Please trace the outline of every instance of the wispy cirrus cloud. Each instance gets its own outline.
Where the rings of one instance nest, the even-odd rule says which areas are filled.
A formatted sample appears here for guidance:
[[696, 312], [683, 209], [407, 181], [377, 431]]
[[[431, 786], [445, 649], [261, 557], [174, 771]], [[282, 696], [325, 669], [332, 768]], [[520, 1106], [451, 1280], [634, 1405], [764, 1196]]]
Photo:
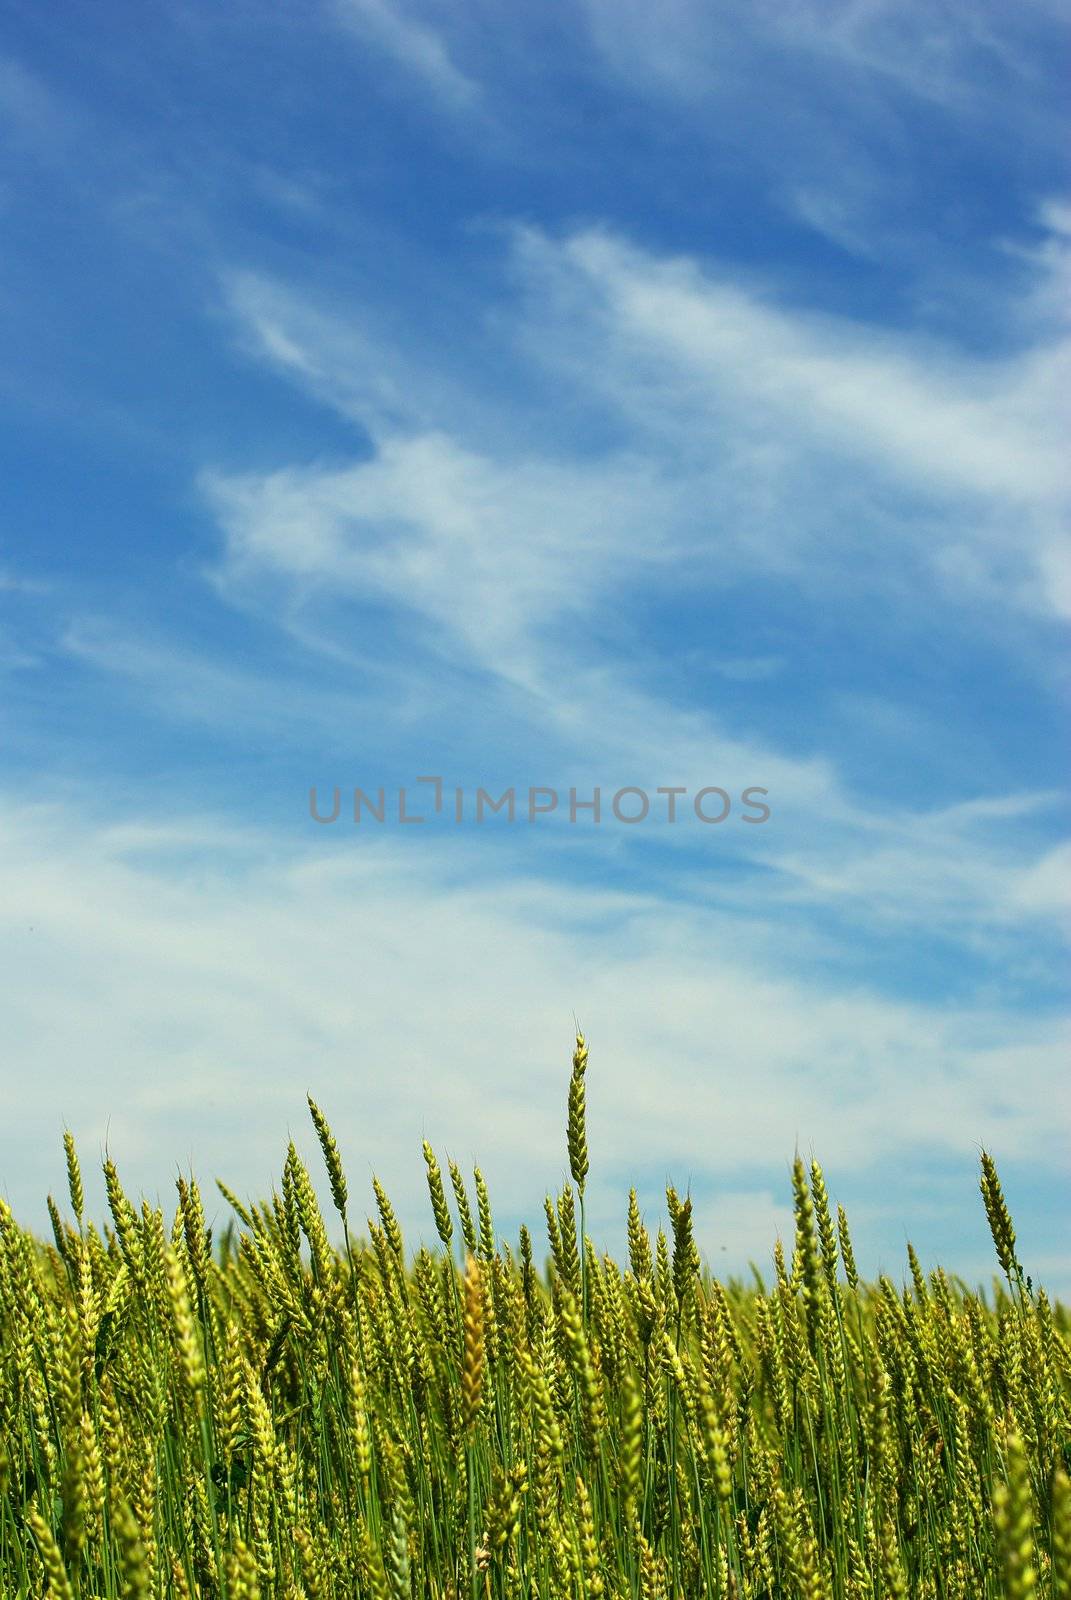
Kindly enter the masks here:
[[8, 567], [0, 566], [0, 594], [17, 595], [43, 595], [49, 592], [50, 584], [38, 578], [31, 577], [15, 571]]
[[[616, 584], [676, 561], [711, 581], [716, 570], [782, 571], [804, 582], [807, 567], [834, 583], [862, 570], [895, 586], [905, 559], [948, 593], [974, 590], [980, 600], [1063, 617], [1071, 615], [1071, 569], [1065, 527], [1071, 488], [1065, 446], [1071, 343], [1066, 337], [1003, 359], [982, 361], [953, 347], [779, 304], [775, 288], [746, 288], [687, 260], [665, 260], [601, 231], [556, 239], [531, 228], [515, 234], [513, 260], [527, 297], [514, 322], [514, 348], [570, 386], [580, 408], [598, 408], [628, 429], [621, 449], [600, 454], [545, 445], [546, 459], [501, 444], [493, 458], [446, 424], [448, 389], [432, 364], [384, 390], [376, 353], [360, 327], [315, 311], [279, 286], [239, 282], [231, 304], [262, 353], [363, 423], [379, 441], [377, 458], [346, 472], [279, 474], [261, 487], [277, 509], [256, 511], [257, 484], [208, 480], [229, 525], [229, 559], [328, 571], [395, 592], [464, 628], [467, 612], [449, 595], [452, 575], [480, 607], [497, 592], [506, 628], [516, 630], [519, 608], [536, 627], [614, 572]], [[373, 544], [359, 531], [383, 516], [390, 502], [396, 536]], [[300, 535], [287, 496], [310, 506]], [[494, 518], [496, 538], [481, 539], [488, 516]]]
[[676, 0], [655, 17], [636, 0], [585, 0], [585, 9], [596, 45], [617, 69], [679, 95], [724, 92], [731, 79], [742, 80], [762, 60], [780, 72], [799, 71], [809, 61], [813, 72], [824, 66], [841, 79], [831, 85], [839, 97], [850, 98], [858, 77], [877, 87], [884, 82], [916, 98], [965, 114], [989, 101], [996, 81], [1010, 82], [1024, 94], [1038, 81], [1037, 65], [1029, 47], [1038, 33], [1058, 20], [1054, 8], [1043, 3], [1027, 4], [1013, 14], [994, 0], [976, 6], [957, 0], [937, 10], [922, 0], [836, 0], [835, 4], [751, 5], [735, 0], [715, 10], [695, 0]]
[[[1065, 18], [1046, 0], [1010, 9], [995, 0], [934, 6], [923, 0], [838, 0], [833, 4], [751, 4], [741, 0], [714, 7], [691, 0], [677, 0], [654, 11], [635, 0], [584, 0], [590, 40], [605, 73], [663, 116], [674, 118], [704, 153], [704, 164], [759, 173], [757, 193], [860, 260], [909, 265], [921, 298], [947, 293], [946, 217], [974, 206], [985, 211], [984, 187], [958, 184], [961, 171], [979, 158], [995, 169], [1008, 160], [1008, 180], [1018, 194], [1024, 158], [1038, 171], [1064, 172], [1065, 109], [1046, 62], [1065, 53]], [[764, 102], [777, 107], [776, 116], [755, 116], [758, 84]], [[1014, 145], [992, 138], [993, 129], [1015, 127]]]
[[346, 27], [370, 42], [409, 73], [423, 82], [445, 106], [454, 111], [472, 108], [480, 98], [479, 85], [456, 65], [441, 34], [412, 13], [412, 7], [401, 0], [334, 0], [335, 13]]
[[[869, 468], [878, 504], [882, 488], [911, 493], [926, 511], [921, 525], [909, 516], [881, 522], [881, 536], [924, 537], [935, 571], [945, 565], [958, 584], [970, 580], [1014, 598], [1027, 607], [1069, 616], [1069, 555], [1065, 527], [1071, 487], [1066, 451], [1071, 337], [1005, 359], [982, 361], [950, 347], [776, 304], [776, 296], [743, 289], [685, 260], [663, 261], [605, 234], [586, 233], [558, 243], [531, 231], [519, 239], [520, 257], [535, 283], [535, 298], [560, 306], [561, 340], [540, 340], [552, 360], [562, 354], [575, 380], [586, 370], [608, 404], [619, 407], [644, 434], [674, 441], [687, 462], [704, 449], [718, 451], [720, 469], [733, 464], [725, 439], [739, 451], [752, 491], [776, 489], [761, 547], [770, 550], [772, 538], [790, 555], [793, 534], [808, 522], [808, 501], [824, 491], [827, 503]], [[865, 523], [847, 524], [840, 537], [866, 538]], [[822, 462], [822, 489], [806, 480], [814, 461]]]
[[42, 159], [53, 161], [67, 148], [72, 137], [81, 130], [83, 120], [69, 101], [55, 91], [42, 77], [23, 62], [8, 54], [0, 54], [0, 125], [6, 129], [9, 144]]

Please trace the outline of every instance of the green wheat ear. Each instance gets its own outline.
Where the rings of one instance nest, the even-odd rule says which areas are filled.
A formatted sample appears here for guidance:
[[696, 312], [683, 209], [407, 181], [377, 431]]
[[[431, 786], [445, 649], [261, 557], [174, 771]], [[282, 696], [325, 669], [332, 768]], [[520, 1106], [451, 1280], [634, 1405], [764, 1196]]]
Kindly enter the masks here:
[[318, 1140], [320, 1144], [328, 1174], [333, 1202], [341, 1218], [346, 1221], [347, 1186], [339, 1150], [324, 1114], [308, 1093], [307, 1099]]
[[427, 1171], [427, 1180], [437, 1233], [445, 1249], [450, 1251], [453, 1232], [453, 1224], [448, 1207], [440, 1168], [431, 1145], [425, 1140], [423, 1144], [423, 1153]]
[[1034, 1531], [1036, 1523], [1026, 1452], [1012, 1413], [1009, 1409], [1005, 1425], [1005, 1476], [995, 1484], [993, 1506], [1000, 1562], [1004, 1581], [1003, 1594], [1010, 1600], [1029, 1600], [1037, 1587], [1038, 1575], [1034, 1563]]
[[1015, 1252], [1016, 1236], [995, 1164], [990, 1154], [983, 1149], [980, 1159], [982, 1171], [979, 1185], [982, 1194], [990, 1229], [1000, 1266], [1008, 1278], [1022, 1279], [1022, 1269]]
[[67, 1169], [69, 1192], [73, 1211], [81, 1227], [84, 1211], [84, 1195], [81, 1174], [73, 1134], [67, 1129], [63, 1135]]
[[589, 1169], [586, 1127], [585, 1075], [588, 1062], [588, 1049], [583, 1034], [578, 1032], [576, 1038], [576, 1046], [573, 1056], [568, 1102], [568, 1127], [567, 1138], [570, 1173], [579, 1193], [583, 1198], [585, 1182]]

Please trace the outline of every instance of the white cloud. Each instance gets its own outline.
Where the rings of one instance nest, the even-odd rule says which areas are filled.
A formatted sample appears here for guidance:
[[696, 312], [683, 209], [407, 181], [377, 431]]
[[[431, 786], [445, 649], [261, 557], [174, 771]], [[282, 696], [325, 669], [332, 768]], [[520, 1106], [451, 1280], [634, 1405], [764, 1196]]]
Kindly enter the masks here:
[[799, 85], [783, 73], [786, 62], [824, 72], [826, 89], [839, 99], [863, 86], [874, 96], [885, 86], [967, 115], [990, 103], [999, 82], [1021, 92], [1032, 80], [1030, 52], [1023, 44], [1023, 22], [1044, 18], [1045, 6], [1028, 4], [1012, 14], [998, 3], [972, 4], [954, 0], [938, 9], [922, 0], [797, 0], [791, 4], [730, 0], [715, 9], [697, 0], [673, 0], [654, 13], [637, 0], [584, 0], [592, 38], [611, 66], [634, 82], [690, 99], [727, 94], [738, 79], [750, 85], [761, 68], [790, 92]]
[[[702, 450], [718, 453], [722, 484], [740, 482], [731, 512], [743, 518], [748, 487], [757, 505], [746, 525], [749, 544], [720, 538], [717, 558], [787, 559], [796, 566], [817, 554], [825, 578], [839, 549], [852, 548], [854, 574], [906, 557], [969, 598], [1067, 617], [1071, 566], [1065, 523], [1071, 482], [1066, 449], [1071, 342], [1066, 337], [1018, 356], [986, 363], [928, 342], [779, 306], [770, 295], [743, 288], [688, 261], [662, 261], [599, 232], [575, 236], [560, 245], [529, 231], [519, 241], [536, 300], [559, 307], [569, 335], [541, 341], [552, 360], [565, 349], [570, 373], [590, 372], [607, 400], [696, 475], [692, 493], [707, 487], [695, 466]], [[885, 495], [914, 497], [914, 515], [886, 515], [881, 509]]]
[[[386, 363], [358, 319], [332, 318], [261, 280], [233, 280], [231, 306], [255, 346], [370, 430], [377, 458], [353, 468], [209, 482], [227, 520], [231, 557], [339, 577], [410, 594], [419, 610], [437, 609], [459, 635], [472, 627], [466, 595], [481, 605], [494, 590], [511, 628], [520, 605], [536, 629], [562, 609], [570, 589], [588, 602], [601, 583], [613, 591], [683, 573], [714, 589], [744, 572], [786, 577], [817, 594], [834, 585], [881, 584], [913, 605], [918, 580], [935, 586], [944, 600], [1006, 612], [1071, 616], [1071, 567], [1065, 525], [1071, 480], [1065, 447], [1071, 342], [1065, 338], [987, 363], [946, 346], [779, 304], [775, 295], [687, 261], [660, 259], [599, 231], [556, 241], [532, 229], [517, 232], [514, 259], [526, 296], [512, 329], [518, 351], [556, 375], [574, 402], [615, 419], [627, 442], [611, 453], [586, 451], [545, 436], [524, 447], [477, 402], [460, 403], [433, 363]], [[367, 530], [396, 504], [393, 533], [374, 542]], [[380, 375], [387, 364], [395, 373], [389, 390]]]
[[373, 460], [348, 469], [281, 470], [266, 477], [208, 476], [204, 486], [228, 538], [223, 580], [234, 587], [269, 572], [411, 611], [432, 627], [442, 654], [459, 649], [498, 675], [528, 684], [534, 675], [533, 652], [542, 629], [590, 614], [618, 552], [630, 551], [632, 564], [663, 559], [650, 537], [651, 520], [672, 498], [643, 463], [620, 459], [608, 470], [593, 474], [580, 465], [537, 460], [496, 461], [469, 451], [442, 433], [384, 439]]
[[806, 225], [850, 254], [871, 259], [877, 254], [878, 246], [872, 232], [863, 222], [867, 210], [859, 194], [845, 195], [843, 174], [837, 173], [838, 186], [835, 190], [814, 180], [789, 184], [784, 199], [788, 209]]
[[765, 10], [773, 37], [876, 79], [886, 78], [918, 98], [967, 109], [994, 70], [1015, 77], [1023, 68], [1009, 19], [999, 6], [951, 0], [938, 11], [923, 0], [840, 0], [832, 5], [805, 0], [792, 6]]
[[5, 567], [0, 567], [0, 593], [37, 595], [48, 593], [50, 586], [43, 581], [23, 576]]
[[1071, 934], [1071, 843], [1059, 845], [1021, 875], [1015, 889], [1015, 899], [1019, 907], [1040, 917], [1053, 916], [1061, 918]]
[[[722, 398], [745, 403], [754, 417], [773, 417], [794, 436], [830, 444], [846, 458], [868, 458], [915, 485], [978, 495], [993, 493], [1033, 503], [1067, 495], [1071, 482], [1065, 449], [1066, 403], [1059, 404], [1060, 381], [1071, 365], [1071, 346], [1004, 361], [982, 362], [843, 319], [784, 310], [766, 298], [684, 261], [663, 261], [604, 233], [581, 233], [559, 245], [531, 231], [520, 242], [535, 277], [587, 285], [586, 317], [616, 362], [608, 377], [617, 384], [625, 355], [645, 356], [664, 381], [706, 397], [708, 416]], [[625, 390], [622, 400], [635, 404], [640, 397]]]
[[1071, 202], [1057, 198], [1052, 198], [1042, 203], [1039, 212], [1040, 222], [1053, 233], [1071, 239]]
[[469, 108], [479, 97], [479, 86], [456, 66], [442, 37], [429, 26], [407, 13], [407, 9], [396, 0], [336, 0], [336, 11], [343, 22], [356, 33], [369, 39], [412, 74], [421, 79], [450, 109], [461, 110]]
[[[995, 130], [1013, 128], [1019, 171], [1059, 166], [1066, 137], [1064, 112], [1048, 63], [1066, 50], [1066, 17], [1048, 0], [1010, 7], [997, 0], [943, 0], [761, 0], [670, 0], [656, 8], [636, 0], [584, 0], [582, 14], [604, 75], [648, 102], [650, 115], [677, 119], [701, 170], [740, 172], [743, 159], [760, 196], [855, 255], [911, 266], [914, 281], [948, 293], [947, 271], [935, 281], [931, 268], [950, 239], [930, 213], [942, 176], [919, 153], [919, 139], [945, 140], [985, 164]], [[969, 180], [955, 208], [972, 206]]]
[[[240, 726], [248, 736], [290, 738], [315, 732], [325, 755], [346, 748], [347, 730], [367, 708], [370, 697], [386, 689], [371, 660], [365, 661], [362, 685], [346, 691], [305, 678], [289, 682], [279, 676], [277, 659], [270, 671], [241, 666], [167, 639], [136, 633], [100, 616], [77, 616], [60, 632], [59, 649], [87, 667], [129, 681], [147, 701], [179, 721], [190, 721], [230, 732]], [[377, 700], [381, 710], [404, 703], [408, 685], [392, 673], [393, 701]]]
[[[386, 317], [382, 307], [348, 308], [345, 314], [258, 272], [229, 271], [221, 282], [225, 305], [242, 346], [260, 362], [267, 361], [375, 439], [388, 438], [399, 432], [434, 431], [446, 417], [464, 421], [482, 435], [495, 418], [495, 411], [466, 380], [468, 375], [429, 363], [427, 345], [396, 319]], [[435, 295], [443, 317], [463, 314], [440, 290]]]
[[40, 77], [15, 58], [0, 53], [0, 124], [5, 125], [11, 139], [38, 158], [50, 161], [57, 159], [80, 128], [80, 120], [71, 107]]

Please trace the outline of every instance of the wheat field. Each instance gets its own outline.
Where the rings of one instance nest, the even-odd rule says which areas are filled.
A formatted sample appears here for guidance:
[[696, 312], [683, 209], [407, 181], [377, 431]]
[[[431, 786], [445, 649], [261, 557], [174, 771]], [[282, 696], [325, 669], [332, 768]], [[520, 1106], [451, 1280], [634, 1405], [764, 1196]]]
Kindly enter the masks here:
[[374, 1182], [377, 1221], [355, 1239], [340, 1152], [320, 1108], [308, 1101], [342, 1228], [334, 1248], [309, 1175], [292, 1142], [271, 1202], [246, 1205], [219, 1181], [234, 1218], [213, 1241], [196, 1181], [179, 1179], [175, 1219], [126, 1197], [111, 1159], [103, 1163], [112, 1226], [87, 1223], [77, 1149], [64, 1135], [73, 1227], [49, 1196], [54, 1241], [38, 1242], [0, 1202], [0, 1596], [277, 1600], [478, 1600], [626, 1600], [703, 1596], [814, 1600], [1071, 1598], [1071, 1341], [1068, 1314], [1025, 1276], [996, 1168], [983, 1153], [980, 1185], [1001, 1275], [985, 1295], [940, 1270], [925, 1276], [910, 1245], [905, 1283], [859, 1281], [845, 1213], [832, 1214], [821, 1167], [793, 1164], [795, 1236], [790, 1253], [775, 1245], [770, 1283], [719, 1282], [703, 1267], [693, 1235], [691, 1201], [667, 1189], [670, 1229], [651, 1240], [631, 1193], [624, 1270], [585, 1235], [587, 1044], [578, 1036], [568, 1088], [567, 1145], [571, 1183], [545, 1203], [546, 1246], [522, 1227], [515, 1247], [497, 1237], [486, 1183], [423, 1149], [439, 1251], [408, 1254], [388, 1195]]

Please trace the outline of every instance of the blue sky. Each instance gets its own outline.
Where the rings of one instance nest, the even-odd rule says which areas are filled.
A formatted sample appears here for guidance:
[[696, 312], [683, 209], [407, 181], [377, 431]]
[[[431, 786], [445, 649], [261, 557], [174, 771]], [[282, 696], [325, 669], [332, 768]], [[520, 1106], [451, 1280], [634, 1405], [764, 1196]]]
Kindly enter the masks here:
[[[974, 1279], [992, 1270], [974, 1167], [983, 1142], [1002, 1166], [1028, 1269], [1066, 1293], [1069, 816], [1067, 465], [1071, 208], [1063, 82], [1069, 32], [1056, 4], [641, 4], [623, 0], [501, 7], [368, 0], [74, 5], [7, 4], [0, 33], [0, 1002], [5, 1020], [0, 1183], [20, 1217], [43, 1226], [45, 1191], [62, 1191], [62, 1126], [72, 1126], [89, 1167], [107, 1142], [131, 1190], [168, 1197], [179, 1168], [265, 1194], [294, 1131], [304, 1149], [307, 1087], [331, 1117], [357, 1191], [375, 1169], [415, 1234], [428, 1231], [419, 1140], [483, 1168], [509, 1228], [562, 1180], [564, 1098], [574, 1012], [591, 1039], [592, 1231], [616, 1248], [631, 1180], [654, 1221], [665, 1180], [692, 1187], [704, 1250], [720, 1271], [770, 1259], [794, 1148], [817, 1155], [854, 1221], [861, 1262], [900, 1273], [906, 1239]], [[547, 785], [563, 796], [555, 817], [509, 823], [312, 823], [308, 790], [398, 789], [429, 773], [466, 792]], [[642, 826], [566, 818], [567, 797], [628, 786], [768, 790], [767, 823], [667, 821], [660, 801]]]

